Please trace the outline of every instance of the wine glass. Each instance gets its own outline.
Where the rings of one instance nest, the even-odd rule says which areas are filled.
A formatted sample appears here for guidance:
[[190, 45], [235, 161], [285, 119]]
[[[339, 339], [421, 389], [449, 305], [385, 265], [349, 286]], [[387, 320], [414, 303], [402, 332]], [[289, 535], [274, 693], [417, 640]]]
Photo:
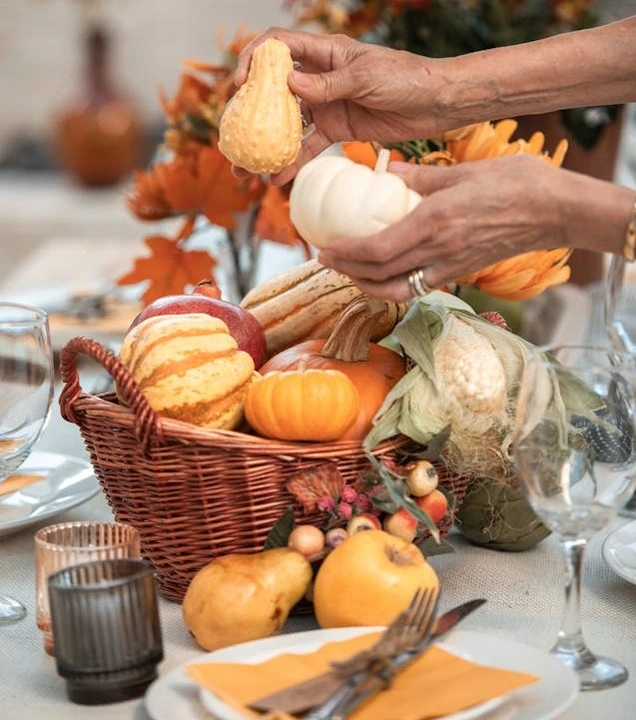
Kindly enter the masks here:
[[[25, 460], [40, 437], [49, 418], [53, 394], [53, 356], [47, 314], [43, 311], [30, 306], [13, 303], [0, 302], [0, 483], [12, 474]], [[13, 598], [0, 594], [0, 625], [20, 620], [26, 613], [24, 606]]]
[[517, 400], [513, 448], [516, 466], [523, 492], [539, 517], [559, 538], [564, 552], [566, 565], [565, 608], [557, 640], [551, 652], [578, 673], [581, 690], [602, 689], [619, 685], [627, 679], [627, 670], [615, 660], [594, 655], [587, 647], [582, 634], [580, 618], [580, 588], [582, 564], [587, 541], [610, 522], [630, 497], [636, 483], [636, 429], [634, 419], [636, 380], [636, 359], [629, 354], [602, 347], [561, 346], [536, 349], [527, 362], [522, 375]]

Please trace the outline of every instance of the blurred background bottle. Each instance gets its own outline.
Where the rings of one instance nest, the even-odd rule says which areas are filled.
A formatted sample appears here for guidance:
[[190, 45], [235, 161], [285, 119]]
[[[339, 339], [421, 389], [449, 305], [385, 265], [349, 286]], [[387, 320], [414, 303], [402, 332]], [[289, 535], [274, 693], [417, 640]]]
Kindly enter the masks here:
[[117, 184], [139, 165], [144, 154], [144, 141], [140, 118], [133, 104], [116, 86], [111, 76], [112, 41], [106, 29], [100, 25], [90, 25], [84, 33], [83, 72], [83, 88], [71, 104], [60, 112], [56, 119], [56, 147], [59, 163], [75, 180], [84, 185], [97, 187]]

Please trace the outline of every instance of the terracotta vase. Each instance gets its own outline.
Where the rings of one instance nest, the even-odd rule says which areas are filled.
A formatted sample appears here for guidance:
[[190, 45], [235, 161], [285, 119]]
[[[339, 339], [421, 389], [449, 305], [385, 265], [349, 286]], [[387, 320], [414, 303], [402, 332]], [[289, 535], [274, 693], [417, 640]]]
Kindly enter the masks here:
[[[613, 181], [622, 128], [623, 108], [620, 108], [616, 118], [606, 125], [595, 145], [589, 151], [581, 146], [563, 124], [559, 112], [516, 118], [519, 124], [514, 137], [528, 139], [535, 131], [542, 131], [545, 136], [545, 147], [549, 152], [553, 151], [561, 138], [566, 138], [570, 144], [562, 167], [605, 180]], [[589, 251], [577, 250], [572, 253], [570, 264], [572, 269], [571, 282], [578, 285], [583, 285], [603, 280], [605, 275], [604, 255]]]
[[109, 186], [119, 182], [141, 163], [143, 142], [140, 122], [135, 108], [114, 86], [110, 78], [110, 44], [108, 34], [100, 27], [93, 27], [86, 33], [84, 60], [85, 87], [80, 97], [61, 112], [57, 120], [56, 129], [57, 150], [61, 166], [82, 184], [90, 186]]

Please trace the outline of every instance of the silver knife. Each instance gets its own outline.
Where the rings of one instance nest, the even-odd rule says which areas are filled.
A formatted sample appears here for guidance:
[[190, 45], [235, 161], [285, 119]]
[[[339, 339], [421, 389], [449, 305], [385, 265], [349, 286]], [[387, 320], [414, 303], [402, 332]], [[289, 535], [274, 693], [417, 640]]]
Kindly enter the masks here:
[[[318, 706], [328, 699], [343, 682], [341, 677], [335, 671], [329, 671], [315, 677], [292, 686], [260, 698], [249, 703], [250, 708], [261, 711], [279, 710], [293, 714], [303, 712]], [[463, 619], [486, 602], [486, 599], [476, 599], [465, 603], [447, 612], [438, 618], [435, 631], [428, 641], [427, 647], [437, 642]], [[401, 662], [397, 659], [394, 664], [397, 669], [414, 658], [411, 654]], [[378, 683], [383, 687], [385, 683], [378, 679]]]

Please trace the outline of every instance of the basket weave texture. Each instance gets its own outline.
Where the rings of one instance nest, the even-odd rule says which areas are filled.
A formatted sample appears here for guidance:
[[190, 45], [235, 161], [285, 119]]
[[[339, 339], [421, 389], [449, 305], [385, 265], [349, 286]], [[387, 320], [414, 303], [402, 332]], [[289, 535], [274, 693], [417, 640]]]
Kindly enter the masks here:
[[[346, 483], [354, 483], [370, 464], [358, 442], [318, 443], [284, 443], [234, 431], [211, 430], [156, 416], [128, 371], [111, 352], [96, 341], [77, 336], [62, 349], [60, 367], [64, 387], [59, 401], [63, 418], [78, 425], [96, 475], [117, 520], [133, 525], [140, 533], [142, 553], [154, 567], [161, 596], [180, 603], [195, 572], [218, 556], [233, 553], [247, 553], [260, 551], [270, 530], [286, 509], [294, 504], [297, 523], [323, 524], [324, 513], [305, 513], [285, 486], [289, 479], [298, 473], [329, 462], [335, 464]], [[119, 403], [115, 393], [93, 395], [82, 392], [76, 362], [81, 354], [91, 356], [111, 374], [126, 405]], [[376, 457], [398, 462], [405, 457], [407, 441], [399, 438], [379, 445], [373, 452]], [[439, 467], [440, 484], [454, 495], [459, 505], [465, 494], [468, 482]], [[453, 521], [449, 514], [440, 527], [442, 537], [447, 534]]]

